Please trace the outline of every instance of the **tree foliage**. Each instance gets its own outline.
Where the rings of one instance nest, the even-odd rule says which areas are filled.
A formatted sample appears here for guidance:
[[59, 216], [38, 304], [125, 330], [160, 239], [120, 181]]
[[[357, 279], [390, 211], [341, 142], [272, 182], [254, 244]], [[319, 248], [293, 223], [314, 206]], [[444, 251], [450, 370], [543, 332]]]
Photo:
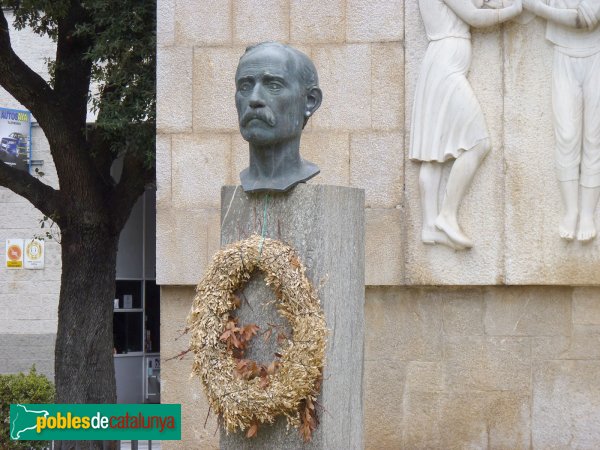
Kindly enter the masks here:
[[[127, 131], [130, 124], [151, 123], [155, 121], [155, 59], [156, 33], [147, 25], [156, 23], [156, 1], [122, 0], [95, 0], [79, 5], [85, 12], [82, 20], [75, 25], [72, 36], [89, 42], [89, 47], [82, 58], [92, 64], [90, 80], [100, 86], [100, 92], [91, 97], [94, 110], [103, 112], [95, 124], [111, 133], [117, 130]], [[1, 5], [14, 9], [14, 25], [16, 29], [30, 28], [39, 35], [46, 35], [57, 42], [59, 35], [59, 25], [70, 13], [74, 2], [67, 0], [1, 0]], [[56, 60], [49, 60], [51, 74], [54, 74]], [[142, 142], [149, 142], [145, 138]]]
[[[13, 9], [15, 29], [29, 27], [37, 34], [50, 37], [57, 43], [57, 53], [48, 60], [51, 77], [48, 83], [28, 68], [12, 50], [5, 16], [0, 19], [0, 62], [6, 63], [4, 70], [0, 69], [0, 84], [33, 113], [48, 138], [62, 188], [62, 180], [75, 169], [90, 179], [109, 186], [116, 184], [109, 174], [112, 163], [118, 157], [125, 157], [125, 179], [115, 192], [114, 199], [122, 198], [123, 208], [114, 211], [127, 217], [131, 204], [130, 191], [137, 199], [143, 186], [153, 179], [155, 128], [156, 1], [132, 0], [0, 0], [0, 6]], [[31, 200], [36, 195], [8, 180], [7, 167], [0, 169], [0, 183]], [[47, 209], [48, 202], [32, 201], [45, 214], [56, 218], [59, 225], [62, 214]], [[86, 111], [90, 107], [98, 114], [94, 125], [86, 125]], [[41, 196], [48, 200], [50, 192], [46, 189]], [[77, 147], [72, 154], [66, 147]], [[68, 131], [58, 137], [56, 131]], [[132, 176], [143, 183], [135, 183]]]
[[[97, 125], [116, 141], [127, 143], [126, 151], [137, 151], [155, 139], [155, 116], [156, 88], [155, 81], [156, 59], [155, 55], [156, 35], [148, 29], [148, 23], [156, 24], [156, 3], [151, 1], [128, 1], [132, 5], [115, 18], [114, 9], [123, 7], [122, 1], [98, 0], [88, 7], [96, 22], [96, 26], [81, 26], [78, 30], [78, 35], [96, 38], [87, 56], [92, 63], [92, 80], [102, 86], [101, 94], [93, 97], [92, 102], [95, 110], [103, 112], [98, 118]], [[153, 164], [153, 152], [146, 152], [147, 164]], [[132, 129], [131, 124], [153, 126], [137, 126]], [[123, 150], [121, 147], [112, 150]]]

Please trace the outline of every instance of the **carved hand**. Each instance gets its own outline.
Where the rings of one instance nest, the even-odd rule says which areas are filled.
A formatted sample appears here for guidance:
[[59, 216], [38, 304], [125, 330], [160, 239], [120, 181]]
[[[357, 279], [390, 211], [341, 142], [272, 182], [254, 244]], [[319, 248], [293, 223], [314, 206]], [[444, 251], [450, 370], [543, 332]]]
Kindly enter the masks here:
[[475, 5], [480, 8], [495, 9], [500, 9], [511, 5], [512, 4], [512, 0], [475, 0]]
[[578, 17], [585, 26], [586, 27], [591, 30], [597, 26], [600, 19], [600, 7], [594, 3], [595, 6], [592, 6], [591, 2], [587, 0], [583, 0], [580, 4], [578, 8]]
[[514, 0], [514, 1], [513, 5], [511, 5], [517, 12], [515, 13], [519, 14], [521, 13], [523, 9], [523, 5], [522, 0]]
[[517, 16], [521, 13], [523, 9], [522, 0], [514, 0], [514, 2], [509, 6], [499, 10], [499, 22], [503, 22]]
[[515, 3], [516, 3], [516, 0], [481, 0], [483, 3], [483, 7], [486, 7], [492, 9], [500, 9], [507, 8], [511, 6]]
[[534, 13], [536, 13], [539, 3], [540, 5], [540, 0], [523, 0], [523, 5], [525, 9], [530, 11]]

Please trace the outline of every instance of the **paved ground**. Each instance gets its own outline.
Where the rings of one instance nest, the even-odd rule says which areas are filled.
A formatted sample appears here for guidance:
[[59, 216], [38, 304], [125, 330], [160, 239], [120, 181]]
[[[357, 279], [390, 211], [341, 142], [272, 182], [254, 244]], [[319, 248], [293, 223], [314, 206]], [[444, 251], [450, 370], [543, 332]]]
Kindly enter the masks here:
[[[161, 450], [161, 445], [160, 441], [151, 441], [151, 448], [149, 445], [149, 441], [145, 440], [143, 441], [138, 441], [138, 450]], [[131, 441], [121, 441], [121, 450], [132, 450], [132, 448]]]
[[[151, 441], [151, 446], [149, 445], [149, 441], [145, 440], [146, 441], [138, 441], [138, 445], [137, 450], [161, 450], [161, 441]], [[133, 450], [131, 441], [120, 441], [120, 450]], [[47, 448], [43, 450], [51, 450], [51, 448]]]

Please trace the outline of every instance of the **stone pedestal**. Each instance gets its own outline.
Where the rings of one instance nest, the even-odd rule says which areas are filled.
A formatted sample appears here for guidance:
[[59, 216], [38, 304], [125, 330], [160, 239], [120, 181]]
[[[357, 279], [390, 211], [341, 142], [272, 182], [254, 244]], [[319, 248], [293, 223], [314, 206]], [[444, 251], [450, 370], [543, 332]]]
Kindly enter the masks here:
[[[221, 433], [221, 449], [363, 449], [363, 401], [362, 396], [364, 316], [364, 190], [334, 186], [300, 184], [287, 194], [245, 194], [240, 186], [223, 186], [221, 200], [221, 244], [224, 245], [247, 237], [254, 233], [285, 242], [295, 248], [307, 269], [307, 275], [318, 291], [325, 314], [329, 331], [323, 384], [318, 407], [320, 423], [309, 444], [304, 444], [296, 428], [286, 430], [286, 420], [281, 418], [273, 425], [261, 425], [257, 438], [247, 439], [243, 433], [231, 434]], [[239, 310], [240, 324], [257, 323], [264, 332], [269, 326], [285, 330], [287, 325], [269, 302], [274, 299], [274, 295], [262, 280], [260, 273], [256, 273], [244, 290], [245, 300]], [[276, 349], [276, 339], [264, 340], [256, 337], [247, 356], [263, 363], [273, 360]]]

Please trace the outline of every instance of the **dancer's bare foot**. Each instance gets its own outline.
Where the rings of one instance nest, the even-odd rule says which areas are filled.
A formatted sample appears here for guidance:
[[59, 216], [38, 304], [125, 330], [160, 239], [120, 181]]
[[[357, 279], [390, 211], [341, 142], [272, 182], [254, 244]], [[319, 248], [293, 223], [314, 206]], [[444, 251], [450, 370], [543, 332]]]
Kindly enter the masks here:
[[577, 235], [577, 239], [580, 241], [589, 241], [595, 238], [597, 233], [594, 221], [593, 216], [585, 214], [587, 215], [580, 215], [579, 228]]
[[455, 250], [463, 250], [466, 248], [459, 245], [450, 240], [448, 236], [443, 232], [431, 227], [424, 227], [422, 231], [422, 241], [424, 244], [433, 245], [438, 244], [445, 245]]
[[564, 216], [560, 223], [559, 227], [559, 231], [560, 237], [566, 240], [573, 240], [575, 236], [575, 231], [577, 223], [578, 216], [578, 212], [577, 211], [573, 212], [567, 212]]
[[440, 214], [436, 219], [434, 223], [437, 229], [442, 231], [456, 244], [464, 248], [470, 248], [473, 246], [473, 242], [462, 231], [455, 218], [450, 218], [442, 214]]

